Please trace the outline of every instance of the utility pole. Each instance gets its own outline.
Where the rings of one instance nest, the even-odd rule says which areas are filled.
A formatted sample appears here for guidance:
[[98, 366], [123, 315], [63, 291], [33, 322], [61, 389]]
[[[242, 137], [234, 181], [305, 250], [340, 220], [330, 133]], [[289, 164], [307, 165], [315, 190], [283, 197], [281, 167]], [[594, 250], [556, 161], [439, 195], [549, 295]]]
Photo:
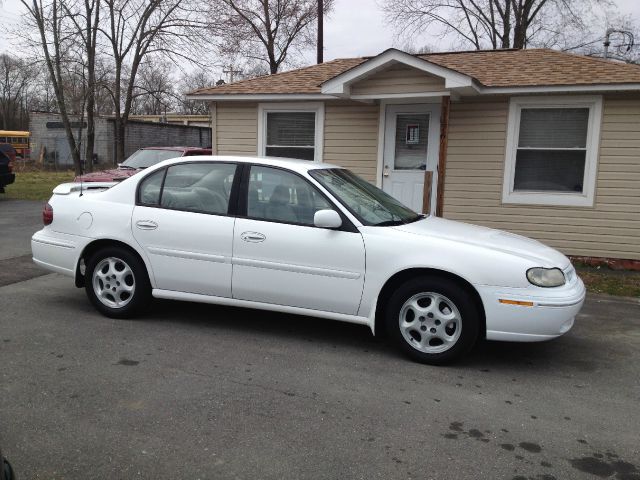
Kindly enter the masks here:
[[319, 64], [323, 63], [323, 0], [318, 0], [318, 12], [317, 17], [318, 15], [317, 38], [317, 63]]
[[242, 74], [241, 70], [234, 69], [234, 67], [233, 64], [229, 65], [228, 69], [223, 69], [223, 73], [229, 74], [228, 75], [228, 83], [233, 83], [235, 78], [236, 73], [237, 74]]

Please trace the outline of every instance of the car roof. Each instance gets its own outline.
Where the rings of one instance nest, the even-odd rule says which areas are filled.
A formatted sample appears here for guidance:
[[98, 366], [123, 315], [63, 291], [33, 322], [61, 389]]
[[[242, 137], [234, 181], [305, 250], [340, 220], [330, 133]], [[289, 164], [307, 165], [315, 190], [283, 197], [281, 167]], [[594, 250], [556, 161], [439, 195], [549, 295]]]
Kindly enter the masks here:
[[259, 165], [272, 166], [288, 169], [299, 173], [303, 173], [315, 169], [338, 168], [344, 168], [337, 165], [330, 164], [305, 160], [277, 157], [240, 156], [218, 155], [200, 155], [196, 156], [182, 157], [161, 161], [153, 167], [159, 167], [184, 162], [217, 161], [224, 161], [238, 163], [250, 163]]
[[211, 151], [211, 148], [205, 147], [199, 147], [179, 146], [156, 146], [152, 147], [144, 147], [140, 150], [156, 150], [179, 151], [187, 151], [202, 150], [206, 150]]

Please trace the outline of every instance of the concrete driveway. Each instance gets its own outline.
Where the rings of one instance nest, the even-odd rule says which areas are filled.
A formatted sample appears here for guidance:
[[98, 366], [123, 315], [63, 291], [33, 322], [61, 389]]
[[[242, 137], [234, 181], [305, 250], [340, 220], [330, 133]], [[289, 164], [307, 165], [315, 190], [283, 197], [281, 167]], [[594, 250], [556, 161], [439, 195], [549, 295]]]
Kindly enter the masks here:
[[360, 326], [251, 310], [158, 301], [148, 315], [136, 321], [116, 321], [99, 316], [70, 279], [55, 275], [45, 275], [0, 287], [0, 445], [22, 479], [156, 479], [405, 478], [428, 479], [640, 479], [639, 404], [640, 396], [640, 303], [591, 295], [573, 330], [561, 339], [543, 344], [482, 343], [464, 362], [445, 368], [419, 365], [406, 360]]

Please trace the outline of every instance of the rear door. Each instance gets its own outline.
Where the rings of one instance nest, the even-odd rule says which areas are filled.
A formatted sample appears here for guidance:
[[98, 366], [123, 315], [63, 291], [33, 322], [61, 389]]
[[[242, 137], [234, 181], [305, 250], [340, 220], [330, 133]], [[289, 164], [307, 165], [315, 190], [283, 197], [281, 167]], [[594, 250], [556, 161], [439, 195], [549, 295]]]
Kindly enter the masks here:
[[233, 298], [289, 306], [355, 315], [358, 309], [363, 289], [365, 266], [365, 252], [362, 236], [355, 228], [345, 223], [342, 229], [315, 228], [313, 218], [317, 210], [335, 208], [307, 179], [284, 169], [253, 165], [241, 191], [240, 214], [245, 218], [237, 217], [234, 234]]
[[193, 162], [174, 165], [151, 174], [140, 183], [137, 201], [132, 220], [133, 236], [146, 252], [151, 264], [157, 289], [226, 297], [231, 297], [231, 264], [234, 218], [228, 215], [231, 195], [236, 177], [237, 164], [231, 163], [203, 162]]

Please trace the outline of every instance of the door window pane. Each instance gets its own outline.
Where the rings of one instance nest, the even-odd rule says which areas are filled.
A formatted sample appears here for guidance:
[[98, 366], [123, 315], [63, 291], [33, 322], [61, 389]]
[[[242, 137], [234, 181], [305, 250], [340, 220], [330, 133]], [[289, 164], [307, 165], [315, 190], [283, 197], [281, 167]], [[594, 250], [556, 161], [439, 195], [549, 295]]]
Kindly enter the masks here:
[[228, 210], [232, 184], [236, 170], [236, 164], [210, 163], [191, 163], [172, 166], [168, 168], [161, 198], [161, 206], [173, 209], [214, 214], [227, 214]]
[[315, 155], [315, 112], [267, 112], [266, 117], [267, 124], [266, 131], [266, 144], [265, 153], [269, 156], [294, 158], [308, 160], [313, 160]]
[[313, 225], [315, 212], [319, 210], [333, 208], [329, 203], [309, 182], [294, 174], [278, 169], [254, 166], [251, 170], [248, 190], [247, 215], [251, 218], [308, 225]]
[[429, 118], [429, 114], [398, 114], [396, 121], [395, 150], [395, 155], [394, 170], [425, 170], [427, 161]]

